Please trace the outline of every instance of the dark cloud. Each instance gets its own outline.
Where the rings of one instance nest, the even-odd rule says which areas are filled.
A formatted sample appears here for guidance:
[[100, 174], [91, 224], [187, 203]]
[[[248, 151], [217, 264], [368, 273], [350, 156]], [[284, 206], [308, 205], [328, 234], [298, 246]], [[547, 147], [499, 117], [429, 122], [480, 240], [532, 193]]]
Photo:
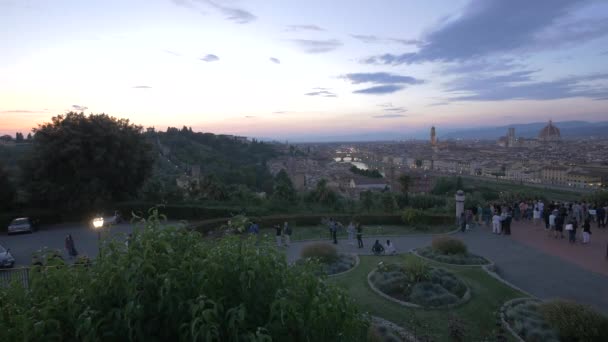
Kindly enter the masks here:
[[207, 54], [207, 55], [199, 59], [206, 62], [211, 62], [218, 61], [219, 59], [219, 57], [213, 54]]
[[393, 118], [397, 118], [406, 117], [406, 115], [398, 114], [383, 114], [381, 115], [374, 115], [373, 118], [386, 119]]
[[382, 85], [353, 91], [353, 93], [358, 94], [387, 94], [396, 92], [403, 89], [404, 87], [400, 85], [390, 84], [386, 85]]
[[269, 60], [274, 63], [279, 64], [281, 64], [280, 60], [276, 58], [272, 57], [270, 57]]
[[425, 38], [418, 52], [398, 54], [387, 54], [371, 57], [363, 61], [364, 63], [397, 65], [429, 61], [460, 61], [503, 53], [555, 47], [568, 43], [579, 43], [608, 34], [608, 26], [605, 20], [571, 20], [573, 12], [586, 4], [593, 2], [592, 0], [509, 0], [472, 0], [464, 9], [462, 15], [455, 19], [447, 20], [429, 33]]
[[341, 78], [349, 80], [353, 84], [369, 83], [380, 84], [419, 84], [423, 83], [423, 81], [410, 76], [404, 76], [390, 73], [382, 72], [377, 72], [375, 73], [352, 73], [340, 76]]
[[134, 89], [149, 89], [153, 88], [151, 86], [143, 85], [139, 85], [137, 86], [133, 86]]
[[371, 44], [394, 43], [405, 45], [418, 45], [422, 43], [418, 40], [410, 39], [404, 39], [386, 38], [373, 35], [351, 34], [351, 37], [360, 41], [364, 43]]
[[290, 25], [286, 27], [286, 31], [290, 31], [294, 32], [301, 31], [324, 31], [326, 30], [316, 25]]
[[88, 108], [88, 107], [80, 105], [73, 105], [71, 106], [72, 110], [74, 110], [82, 112], [86, 111]]
[[309, 53], [323, 53], [332, 51], [338, 48], [343, 45], [340, 41], [335, 39], [325, 40], [318, 40], [296, 39], [290, 40], [300, 47], [304, 52]]
[[337, 97], [337, 95], [331, 91], [330, 90], [329, 88], [325, 88], [317, 87], [312, 89], [316, 91], [306, 93], [303, 95], [310, 96], [329, 97]]
[[482, 76], [470, 76], [458, 78], [446, 84], [448, 91], [457, 95], [447, 99], [451, 101], [489, 101], [512, 100], [549, 100], [578, 97], [588, 98], [598, 100], [608, 97], [608, 73], [600, 73], [589, 75], [567, 77], [551, 81], [535, 81], [531, 76], [537, 71], [531, 70], [522, 70], [500, 75]]
[[197, 0], [207, 4], [211, 6], [220, 12], [225, 16], [225, 19], [232, 21], [239, 24], [243, 24], [251, 22], [257, 19], [255, 15], [248, 11], [243, 9], [224, 6], [210, 0]]

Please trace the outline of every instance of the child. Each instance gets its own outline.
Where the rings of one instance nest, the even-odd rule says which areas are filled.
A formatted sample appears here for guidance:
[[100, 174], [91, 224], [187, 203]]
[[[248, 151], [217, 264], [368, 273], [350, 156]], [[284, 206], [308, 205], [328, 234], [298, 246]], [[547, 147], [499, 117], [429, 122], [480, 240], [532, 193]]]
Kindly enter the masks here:
[[493, 218], [492, 216], [492, 221], [493, 227], [492, 232], [495, 234], [500, 234], [501, 232], [501, 216], [497, 214], [499, 213], [497, 212], [495, 212]]

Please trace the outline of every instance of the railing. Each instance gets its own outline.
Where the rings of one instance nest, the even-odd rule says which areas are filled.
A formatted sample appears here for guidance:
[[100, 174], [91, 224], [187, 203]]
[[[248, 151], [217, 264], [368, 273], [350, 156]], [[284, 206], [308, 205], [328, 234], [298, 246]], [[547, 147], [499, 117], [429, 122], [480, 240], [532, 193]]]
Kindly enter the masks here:
[[12, 269], [0, 269], [0, 287], [7, 287], [14, 281], [22, 285], [23, 287], [28, 288], [29, 286], [29, 268], [16, 268]]

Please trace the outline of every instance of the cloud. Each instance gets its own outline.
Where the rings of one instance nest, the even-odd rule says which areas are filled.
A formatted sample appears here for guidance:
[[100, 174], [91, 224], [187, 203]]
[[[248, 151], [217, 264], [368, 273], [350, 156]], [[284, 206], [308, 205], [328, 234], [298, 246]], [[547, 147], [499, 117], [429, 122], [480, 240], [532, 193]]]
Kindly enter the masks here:
[[88, 108], [88, 107], [80, 105], [73, 105], [71, 106], [72, 110], [74, 110], [82, 112], [86, 111]]
[[20, 114], [18, 113], [26, 114], [37, 113], [41, 113], [42, 111], [23, 110], [18, 110], [20, 109], [16, 110], [8, 110], [0, 111], [0, 113], [7, 114]]
[[490, 101], [513, 100], [550, 100], [567, 98], [580, 97], [598, 100], [608, 97], [608, 73], [599, 73], [587, 75], [571, 76], [549, 81], [536, 81], [532, 77], [536, 70], [522, 70], [499, 75], [483, 76], [469, 76], [458, 78], [447, 83], [447, 91], [457, 95], [447, 99], [451, 101]]
[[417, 45], [421, 44], [421, 41], [413, 39], [403, 39], [389, 38], [381, 37], [374, 35], [351, 34], [350, 36], [355, 39], [367, 44], [373, 44], [394, 43], [398, 43], [404, 45]]
[[408, 110], [403, 107], [396, 107], [391, 103], [381, 103], [383, 104], [379, 104], [378, 106], [383, 108], [384, 111], [393, 112], [405, 112]]
[[225, 16], [225, 19], [232, 21], [239, 24], [245, 24], [253, 21], [257, 19], [255, 15], [248, 11], [243, 9], [224, 6], [210, 0], [198, 0], [205, 3], [211, 6], [217, 10]]
[[462, 15], [454, 19], [446, 20], [435, 28], [423, 39], [423, 43], [417, 52], [398, 54], [384, 54], [365, 59], [362, 63], [375, 64], [407, 64], [431, 61], [458, 61], [520, 51], [555, 48], [564, 44], [578, 44], [608, 34], [608, 25], [605, 20], [591, 20], [587, 19], [573, 20], [573, 12], [592, 2], [591, 0], [512, 0], [508, 1], [498, 0], [472, 0], [464, 9]]
[[398, 114], [384, 114], [380, 115], [374, 115], [373, 118], [385, 119], [394, 118], [406, 117], [406, 115]]
[[170, 50], [162, 50], [165, 52], [174, 56], [180, 57], [182, 55], [178, 53]]
[[211, 62], [218, 61], [219, 59], [219, 57], [213, 54], [207, 54], [207, 55], [199, 59], [206, 62]]
[[353, 73], [347, 74], [340, 76], [340, 78], [347, 79], [353, 84], [369, 83], [380, 84], [419, 84], [423, 83], [423, 81], [410, 76], [404, 76], [390, 73], [382, 72], [378, 72], [374, 73]]
[[404, 87], [400, 85], [388, 84], [390, 85], [382, 85], [353, 91], [353, 93], [358, 94], [387, 94], [396, 92], [403, 89]]
[[306, 93], [303, 95], [310, 96], [329, 97], [336, 97], [338, 96], [334, 93], [328, 88], [325, 88], [317, 87], [312, 89], [316, 91]]
[[286, 111], [277, 111], [273, 112], [273, 114], [284, 114], [289, 112]]
[[280, 60], [276, 58], [272, 57], [270, 57], [269, 60], [274, 63], [279, 64], [281, 64]]
[[316, 53], [323, 53], [332, 51], [338, 48], [343, 45], [340, 41], [335, 39], [325, 40], [318, 40], [296, 39], [290, 40], [300, 47], [304, 52], [313, 54]]
[[153, 88], [151, 86], [143, 85], [137, 85], [139, 86], [134, 86], [131, 88], [138, 89], [149, 89]]
[[250, 119], [257, 117], [255, 116], [245, 116], [245, 118]]
[[316, 25], [289, 25], [286, 27], [286, 31], [296, 32], [299, 31], [324, 31], [326, 30]]
[[448, 101], [438, 101], [440, 102], [435, 102], [428, 105], [427, 105], [428, 107], [439, 106], [449, 105], [451, 103]]

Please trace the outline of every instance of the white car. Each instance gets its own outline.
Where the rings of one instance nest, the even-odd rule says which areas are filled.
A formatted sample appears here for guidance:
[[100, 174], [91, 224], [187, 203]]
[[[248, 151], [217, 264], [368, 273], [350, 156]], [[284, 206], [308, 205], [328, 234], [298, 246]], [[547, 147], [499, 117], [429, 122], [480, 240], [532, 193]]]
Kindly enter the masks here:
[[26, 217], [22, 218], [16, 218], [9, 224], [8, 229], [7, 231], [9, 235], [12, 234], [22, 232], [27, 232], [32, 233], [34, 230], [33, 225], [30, 219]]
[[0, 267], [8, 267], [10, 268], [14, 266], [15, 262], [15, 258], [11, 255], [10, 250], [5, 249], [1, 244], [0, 246]]

